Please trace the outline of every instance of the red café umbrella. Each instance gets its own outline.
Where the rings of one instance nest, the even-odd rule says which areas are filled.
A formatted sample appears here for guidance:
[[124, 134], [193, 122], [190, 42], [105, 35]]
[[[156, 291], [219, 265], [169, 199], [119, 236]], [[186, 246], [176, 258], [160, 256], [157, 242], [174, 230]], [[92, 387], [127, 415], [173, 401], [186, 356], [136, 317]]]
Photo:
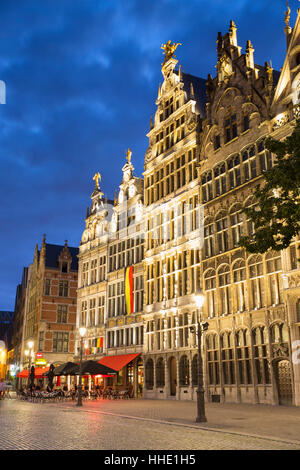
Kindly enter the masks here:
[[57, 378], [56, 385], [59, 386], [61, 385], [60, 376], [57, 376]]
[[[42, 375], [49, 370], [49, 367], [36, 367], [35, 370], [35, 378], [46, 378]], [[24, 378], [28, 378], [28, 369], [24, 369], [24, 370], [18, 373], [17, 376], [17, 377]]]

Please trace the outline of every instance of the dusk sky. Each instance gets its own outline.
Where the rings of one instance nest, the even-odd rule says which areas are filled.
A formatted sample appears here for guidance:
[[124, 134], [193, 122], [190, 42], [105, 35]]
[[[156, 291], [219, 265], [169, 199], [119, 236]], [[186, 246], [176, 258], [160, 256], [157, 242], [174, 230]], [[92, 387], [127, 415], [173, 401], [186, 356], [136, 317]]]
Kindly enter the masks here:
[[[78, 246], [84, 226], [84, 219], [94, 185], [93, 176], [98, 170], [102, 176], [101, 187], [110, 199], [121, 181], [126, 149], [130, 146], [136, 175], [142, 174], [150, 121], [150, 116], [154, 114], [159, 82], [162, 82], [161, 65], [163, 58], [161, 44], [170, 40], [184, 44], [176, 49], [176, 54], [183, 71], [206, 79], [208, 72], [215, 76], [217, 32], [227, 33], [231, 18], [237, 25], [238, 42], [244, 52], [247, 39], [251, 39], [255, 52], [255, 62], [262, 65], [271, 58], [274, 69], [282, 68], [285, 53], [284, 18], [286, 0], [209, 0], [0, 0], [0, 79], [6, 83], [6, 105], [0, 105], [0, 187], [1, 203], [0, 310], [13, 310], [16, 287], [21, 280], [22, 268], [32, 262], [35, 244], [41, 244], [43, 232], [48, 243], [63, 244], [66, 238], [70, 246]], [[293, 27], [299, 2], [291, 0], [291, 24]]]

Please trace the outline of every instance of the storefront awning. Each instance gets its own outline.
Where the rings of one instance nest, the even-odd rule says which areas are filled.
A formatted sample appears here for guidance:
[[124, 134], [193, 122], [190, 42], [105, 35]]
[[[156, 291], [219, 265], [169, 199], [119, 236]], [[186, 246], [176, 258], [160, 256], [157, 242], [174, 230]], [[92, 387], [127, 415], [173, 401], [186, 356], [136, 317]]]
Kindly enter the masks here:
[[[35, 370], [35, 378], [46, 378], [42, 375], [49, 370], [49, 367], [36, 367]], [[17, 377], [22, 378], [28, 378], [28, 369], [24, 369], [24, 370], [18, 373], [17, 376]]]
[[121, 370], [121, 369], [138, 356], [141, 354], [139, 353], [135, 354], [126, 354], [122, 355], [108, 356], [104, 357], [99, 361], [97, 362], [117, 371]]

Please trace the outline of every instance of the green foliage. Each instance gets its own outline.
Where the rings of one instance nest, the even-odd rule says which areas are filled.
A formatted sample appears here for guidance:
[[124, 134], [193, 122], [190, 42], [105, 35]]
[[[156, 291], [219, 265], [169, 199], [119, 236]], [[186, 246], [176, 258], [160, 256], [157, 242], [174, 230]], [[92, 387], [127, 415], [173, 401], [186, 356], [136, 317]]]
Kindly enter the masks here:
[[300, 191], [300, 120], [297, 120], [293, 133], [282, 142], [269, 138], [266, 141], [266, 149], [276, 155], [277, 159], [273, 167], [264, 174], [264, 185], [258, 186], [254, 194], [257, 204], [249, 208], [243, 210], [254, 225], [254, 231], [253, 235], [241, 238], [240, 245], [246, 248], [248, 252], [257, 253], [263, 253], [271, 249], [278, 251], [288, 247], [292, 240], [300, 231], [300, 201], [299, 197]]

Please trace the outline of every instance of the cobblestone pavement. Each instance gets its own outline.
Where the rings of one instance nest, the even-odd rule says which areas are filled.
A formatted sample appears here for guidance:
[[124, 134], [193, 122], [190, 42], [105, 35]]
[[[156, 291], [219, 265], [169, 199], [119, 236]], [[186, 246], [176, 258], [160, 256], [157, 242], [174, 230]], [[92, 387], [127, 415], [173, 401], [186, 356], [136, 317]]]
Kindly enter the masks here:
[[[203, 449], [212, 450], [230, 449], [286, 450], [300, 449], [300, 444], [234, 434], [227, 431], [212, 431], [208, 429], [198, 429], [195, 425], [176, 422], [169, 424], [157, 421], [150, 421], [155, 418], [131, 417], [120, 417], [119, 412], [123, 410], [123, 414], [130, 415], [130, 407], [136, 404], [136, 408], [148, 410], [150, 403], [154, 411], [157, 401], [138, 401], [111, 403], [107, 401], [85, 402], [82, 408], [78, 408], [72, 403], [34, 403], [15, 400], [1, 400], [0, 405], [0, 450], [12, 450], [56, 450], [60, 449], [71, 450], [101, 450], [199, 450]], [[178, 402], [172, 405], [178, 408]], [[157, 419], [159, 414], [155, 412]]]
[[[200, 427], [251, 435], [262, 436], [300, 443], [300, 407], [277, 406], [265, 405], [231, 404], [206, 403], [206, 409], [207, 423], [201, 423]], [[97, 400], [84, 402], [84, 408], [100, 412], [106, 412], [165, 421], [184, 424], [195, 425], [196, 409], [196, 403], [189, 401], [153, 400]], [[73, 406], [69, 402], [65, 406]]]

